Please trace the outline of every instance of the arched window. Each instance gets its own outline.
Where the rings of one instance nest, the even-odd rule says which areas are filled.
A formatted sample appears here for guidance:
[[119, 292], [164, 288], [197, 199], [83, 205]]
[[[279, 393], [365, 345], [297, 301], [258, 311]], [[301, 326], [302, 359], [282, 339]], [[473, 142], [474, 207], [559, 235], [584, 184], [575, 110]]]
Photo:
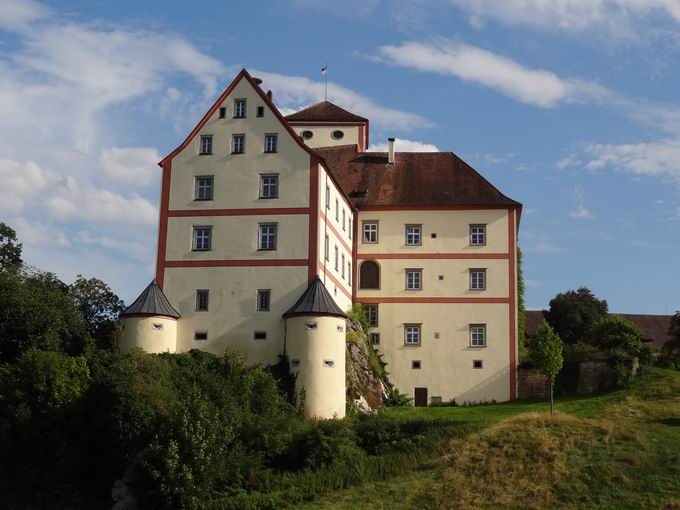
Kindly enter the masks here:
[[374, 261], [369, 260], [362, 263], [360, 269], [360, 280], [359, 289], [380, 289], [380, 266]]

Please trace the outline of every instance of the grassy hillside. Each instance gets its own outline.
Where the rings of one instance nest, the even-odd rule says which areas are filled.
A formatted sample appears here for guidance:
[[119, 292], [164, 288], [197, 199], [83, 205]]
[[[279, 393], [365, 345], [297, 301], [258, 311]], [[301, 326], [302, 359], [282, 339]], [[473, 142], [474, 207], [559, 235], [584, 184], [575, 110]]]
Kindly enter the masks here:
[[591, 397], [559, 400], [557, 406], [560, 414], [552, 418], [546, 411], [547, 404], [520, 402], [473, 407], [405, 408], [390, 410], [388, 414], [397, 421], [431, 419], [440, 422], [467, 422], [472, 432], [468, 436], [452, 439], [445, 454], [423, 463], [407, 475], [336, 492], [304, 508], [543, 508], [647, 508], [680, 509], [680, 372], [650, 368], [628, 389]]

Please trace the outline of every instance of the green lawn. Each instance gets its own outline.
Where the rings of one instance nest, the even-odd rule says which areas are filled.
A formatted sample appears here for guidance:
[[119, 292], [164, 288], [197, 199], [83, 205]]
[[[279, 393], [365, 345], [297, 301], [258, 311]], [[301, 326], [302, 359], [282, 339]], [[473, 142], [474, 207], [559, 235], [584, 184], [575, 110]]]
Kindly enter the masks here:
[[301, 508], [386, 508], [395, 509], [418, 508], [641, 508], [680, 509], [680, 372], [660, 369], [648, 369], [627, 389], [589, 397], [559, 399], [555, 405], [560, 414], [555, 419], [546, 414], [549, 404], [523, 401], [470, 407], [390, 408], [386, 413], [397, 421], [432, 420], [443, 423], [470, 423], [472, 432], [467, 437], [451, 439], [448, 452], [425, 461], [405, 475], [334, 492]]

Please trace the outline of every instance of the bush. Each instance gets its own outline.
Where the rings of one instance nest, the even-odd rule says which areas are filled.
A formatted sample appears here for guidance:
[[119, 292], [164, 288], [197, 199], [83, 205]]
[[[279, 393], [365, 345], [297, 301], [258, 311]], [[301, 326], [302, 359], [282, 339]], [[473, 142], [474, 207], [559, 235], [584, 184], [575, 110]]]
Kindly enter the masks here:
[[390, 407], [404, 407], [411, 406], [414, 400], [406, 394], [401, 393], [396, 387], [392, 387], [388, 389], [388, 395], [384, 402], [385, 406]]
[[312, 469], [323, 468], [335, 463], [354, 463], [365, 453], [357, 445], [357, 438], [350, 420], [326, 420], [325, 421], [313, 422], [302, 428], [293, 442], [288, 456], [294, 466]]

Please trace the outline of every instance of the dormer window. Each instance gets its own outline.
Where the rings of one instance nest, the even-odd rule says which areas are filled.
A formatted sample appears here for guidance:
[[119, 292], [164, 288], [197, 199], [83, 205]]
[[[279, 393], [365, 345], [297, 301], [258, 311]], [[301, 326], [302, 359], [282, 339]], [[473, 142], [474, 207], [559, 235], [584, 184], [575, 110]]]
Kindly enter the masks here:
[[234, 102], [234, 118], [246, 118], [246, 100], [244, 99], [236, 99]]
[[341, 140], [344, 136], [344, 132], [340, 130], [335, 130], [331, 133], [331, 137], [335, 140]]

